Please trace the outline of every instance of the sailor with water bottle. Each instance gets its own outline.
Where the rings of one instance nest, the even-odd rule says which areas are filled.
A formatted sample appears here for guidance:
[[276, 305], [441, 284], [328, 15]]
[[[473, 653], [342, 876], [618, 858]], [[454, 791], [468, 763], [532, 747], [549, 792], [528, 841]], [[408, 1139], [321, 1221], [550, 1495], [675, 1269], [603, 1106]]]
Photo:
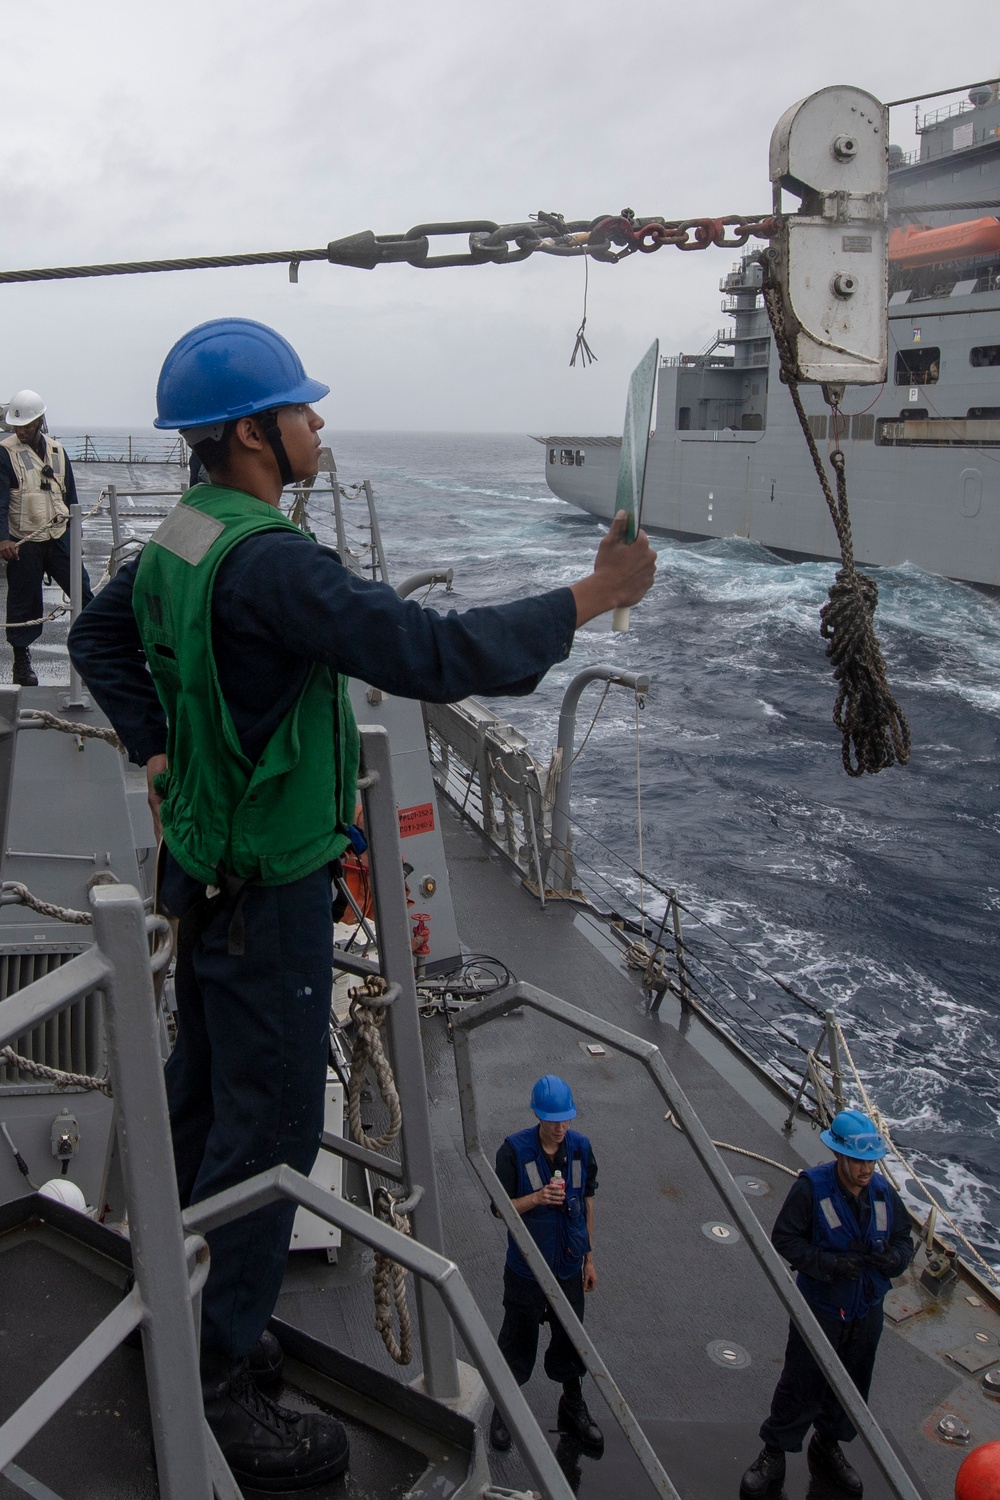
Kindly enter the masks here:
[[[507, 1137], [497, 1151], [496, 1173], [557, 1279], [577, 1317], [584, 1320], [584, 1293], [593, 1291], [598, 1283], [591, 1244], [598, 1168], [589, 1140], [568, 1127], [577, 1114], [569, 1084], [552, 1074], [536, 1081], [529, 1104], [539, 1123]], [[558, 1407], [558, 1427], [592, 1453], [602, 1452], [605, 1439], [586, 1407], [580, 1382], [587, 1371], [519, 1249], [508, 1235], [503, 1298], [504, 1318], [497, 1343], [520, 1386], [526, 1384], [534, 1368], [540, 1325], [548, 1320], [552, 1334], [544, 1358], [545, 1373], [564, 1388]], [[511, 1436], [498, 1410], [493, 1411], [489, 1441], [500, 1452], [510, 1448]]]

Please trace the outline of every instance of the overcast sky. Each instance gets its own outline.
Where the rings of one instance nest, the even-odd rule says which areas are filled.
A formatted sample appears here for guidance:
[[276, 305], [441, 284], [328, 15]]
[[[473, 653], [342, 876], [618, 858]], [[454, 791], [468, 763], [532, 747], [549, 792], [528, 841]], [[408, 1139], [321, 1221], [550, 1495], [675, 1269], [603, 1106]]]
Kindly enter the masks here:
[[[517, 221], [542, 208], [585, 219], [626, 207], [671, 218], [768, 210], [767, 148], [772, 126], [790, 102], [831, 83], [857, 83], [885, 100], [974, 80], [1000, 63], [983, 52], [997, 13], [990, 0], [964, 0], [960, 13], [936, 0], [773, 1], [765, 6], [727, 0], [513, 0], [487, 5], [468, 0], [207, 0], [31, 0], [29, 29], [5, 50], [0, 188], [0, 266], [15, 268], [277, 248], [310, 248], [359, 230], [398, 234], [417, 222], [472, 218]], [[294, 287], [284, 266], [1, 287], [0, 396], [26, 385], [44, 393], [54, 427], [148, 426], [161, 358], [184, 329], [215, 315], [245, 315], [274, 324], [298, 346], [310, 372], [333, 387], [321, 408], [331, 428], [620, 432], [627, 375], [655, 335], [665, 352], [698, 351], [722, 323], [718, 285], [734, 256], [718, 249], [691, 256], [669, 249], [591, 268], [588, 335], [600, 362], [585, 371], [567, 367], [582, 309], [584, 265], [538, 254], [522, 264], [433, 271], [386, 265], [369, 272], [305, 263]], [[892, 140], [913, 146], [913, 108], [894, 110]]]

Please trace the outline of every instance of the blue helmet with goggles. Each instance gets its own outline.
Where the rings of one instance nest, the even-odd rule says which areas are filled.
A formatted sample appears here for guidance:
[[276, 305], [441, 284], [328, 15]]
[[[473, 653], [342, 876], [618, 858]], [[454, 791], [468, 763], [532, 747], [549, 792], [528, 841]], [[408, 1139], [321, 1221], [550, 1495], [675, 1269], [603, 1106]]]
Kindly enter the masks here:
[[858, 1110], [844, 1110], [837, 1114], [832, 1121], [829, 1128], [821, 1132], [820, 1138], [831, 1150], [840, 1155], [863, 1161], [881, 1160], [888, 1154], [888, 1146], [871, 1119]]

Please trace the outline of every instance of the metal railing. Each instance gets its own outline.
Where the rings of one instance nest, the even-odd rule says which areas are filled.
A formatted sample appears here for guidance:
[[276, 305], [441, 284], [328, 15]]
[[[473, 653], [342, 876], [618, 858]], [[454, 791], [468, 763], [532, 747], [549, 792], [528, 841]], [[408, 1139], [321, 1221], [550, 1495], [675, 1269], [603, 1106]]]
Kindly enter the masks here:
[[800, 1292], [666, 1062], [657, 1046], [527, 983], [517, 983], [453, 1018], [455, 1060], [466, 1155], [548, 1299], [561, 1324], [596, 1383], [613, 1416], [658, 1494], [676, 1500], [677, 1492], [519, 1215], [485, 1156], [480, 1140], [470, 1042], [471, 1033], [520, 1007], [528, 1007], [642, 1063], [690, 1143], [699, 1162], [721, 1196], [770, 1283], [897, 1500], [923, 1500]]
[[105, 438], [88, 434], [71, 434], [59, 437], [73, 463], [168, 464], [183, 466], [189, 462], [189, 449], [183, 438], [156, 438], [151, 435], [129, 436], [119, 439]]
[[143, 1343], [160, 1494], [172, 1500], [239, 1500], [239, 1491], [202, 1414], [197, 1348], [197, 1297], [208, 1270], [207, 1231], [281, 1198], [288, 1198], [414, 1273], [427, 1394], [447, 1402], [460, 1394], [452, 1324], [457, 1327], [493, 1399], [504, 1412], [535, 1482], [549, 1500], [571, 1500], [571, 1491], [457, 1265], [445, 1255], [433, 1155], [388, 737], [381, 728], [363, 728], [361, 789], [364, 797], [383, 975], [390, 981], [389, 1040], [403, 1115], [400, 1163], [384, 1159], [333, 1136], [323, 1144], [411, 1186], [412, 1239], [282, 1165], [181, 1212], [174, 1175], [153, 978], [170, 956], [162, 941], [150, 961], [149, 932], [168, 938], [167, 922], [146, 916], [140, 895], [129, 886], [96, 886], [90, 895], [96, 945], [0, 1004], [0, 1046], [52, 1018], [85, 995], [100, 990], [105, 1002], [118, 1155], [136, 1274], [135, 1288], [0, 1427], [0, 1473], [136, 1326], [149, 1331]]

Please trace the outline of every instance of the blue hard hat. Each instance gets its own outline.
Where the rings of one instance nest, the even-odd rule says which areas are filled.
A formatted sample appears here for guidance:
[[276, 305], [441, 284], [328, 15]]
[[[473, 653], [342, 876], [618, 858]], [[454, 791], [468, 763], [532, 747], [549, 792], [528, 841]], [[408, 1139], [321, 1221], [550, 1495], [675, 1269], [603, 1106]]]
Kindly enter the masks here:
[[837, 1154], [864, 1161], [879, 1160], [888, 1154], [887, 1144], [871, 1119], [858, 1110], [845, 1110], [836, 1115], [828, 1129], [821, 1132], [820, 1139]]
[[530, 1108], [540, 1120], [555, 1122], [572, 1119], [577, 1115], [570, 1087], [565, 1081], [554, 1075], [545, 1075], [537, 1081], [533, 1088], [530, 1101]]
[[184, 429], [208, 426], [294, 404], [314, 402], [329, 393], [329, 387], [307, 377], [299, 356], [284, 337], [264, 324], [244, 318], [217, 318], [196, 326], [175, 343], [163, 363], [157, 386], [157, 416], [153, 425], [159, 429]]

